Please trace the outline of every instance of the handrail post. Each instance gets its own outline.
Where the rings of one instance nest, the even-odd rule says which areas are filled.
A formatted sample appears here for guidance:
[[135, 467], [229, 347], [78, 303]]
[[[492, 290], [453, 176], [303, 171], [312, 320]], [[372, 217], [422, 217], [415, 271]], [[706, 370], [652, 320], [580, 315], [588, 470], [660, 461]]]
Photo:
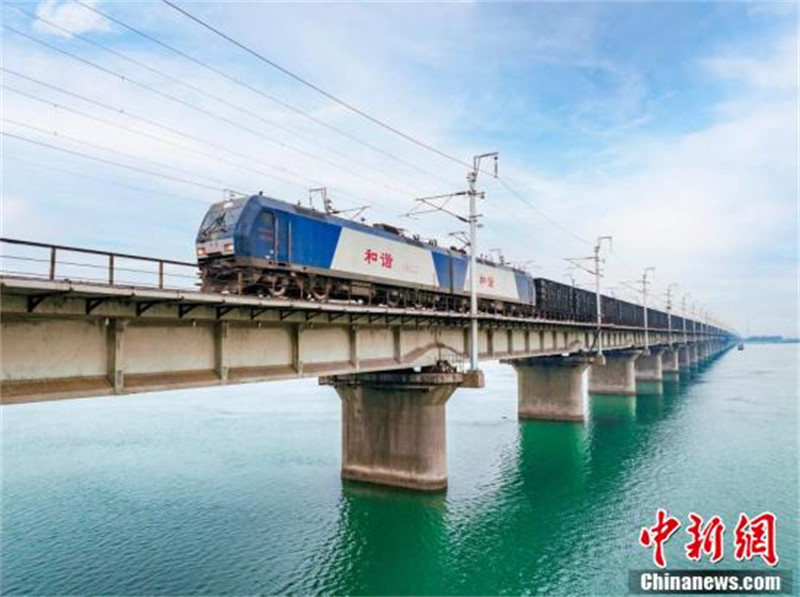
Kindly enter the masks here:
[[50, 259], [49, 278], [51, 281], [55, 279], [56, 267], [56, 254], [57, 250], [55, 246], [50, 247]]
[[109, 270], [108, 281], [109, 285], [114, 285], [114, 255], [109, 253], [109, 260], [108, 264]]
[[158, 287], [159, 289], [163, 289], [164, 281], [164, 262], [161, 260], [159, 260], [158, 267]]

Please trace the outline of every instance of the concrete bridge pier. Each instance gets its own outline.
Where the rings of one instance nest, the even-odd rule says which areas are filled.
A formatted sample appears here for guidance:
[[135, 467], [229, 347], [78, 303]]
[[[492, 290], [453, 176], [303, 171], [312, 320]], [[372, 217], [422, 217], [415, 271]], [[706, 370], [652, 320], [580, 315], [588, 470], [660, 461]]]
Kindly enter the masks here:
[[643, 351], [637, 350], [623, 350], [625, 351], [606, 352], [604, 356], [606, 361], [605, 365], [592, 365], [589, 374], [589, 394], [636, 395], [636, 384], [635, 361]]
[[680, 346], [677, 350], [678, 352], [679, 368], [682, 373], [690, 373], [692, 364], [691, 363], [690, 352], [688, 343]]
[[696, 369], [699, 365], [700, 360], [698, 350], [697, 344], [693, 343], [688, 345], [689, 357], [689, 362], [691, 367]]
[[636, 386], [638, 391], [650, 394], [658, 394], [663, 392], [663, 382], [664, 378], [663, 371], [662, 354], [665, 350], [661, 347], [653, 348], [649, 348], [649, 354], [643, 353], [635, 360], [635, 374]]
[[661, 355], [662, 361], [662, 374], [665, 380], [678, 379], [680, 371], [679, 356], [679, 348], [666, 348]]
[[446, 454], [446, 402], [464, 380], [464, 375], [447, 368], [437, 367], [417, 372], [410, 370], [340, 375], [320, 378], [320, 383], [333, 386], [342, 400], [342, 478], [352, 480], [426, 491], [444, 490], [447, 485]]
[[649, 348], [650, 354], [641, 354], [635, 361], [635, 377], [636, 381], [663, 381], [663, 369], [662, 358], [663, 348]]
[[559, 421], [585, 421], [583, 373], [589, 365], [590, 360], [586, 357], [571, 356], [573, 357], [544, 357], [502, 361], [513, 366], [518, 374], [518, 418]]

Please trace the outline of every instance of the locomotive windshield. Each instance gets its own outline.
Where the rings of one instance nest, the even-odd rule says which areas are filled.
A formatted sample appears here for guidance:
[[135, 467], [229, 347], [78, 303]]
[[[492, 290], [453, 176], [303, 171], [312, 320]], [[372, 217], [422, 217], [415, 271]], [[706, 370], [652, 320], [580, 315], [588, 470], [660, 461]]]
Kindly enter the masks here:
[[201, 225], [198, 236], [200, 238], [207, 238], [213, 235], [223, 235], [231, 232], [237, 221], [245, 203], [238, 201], [230, 201], [228, 202], [215, 204], [210, 208]]

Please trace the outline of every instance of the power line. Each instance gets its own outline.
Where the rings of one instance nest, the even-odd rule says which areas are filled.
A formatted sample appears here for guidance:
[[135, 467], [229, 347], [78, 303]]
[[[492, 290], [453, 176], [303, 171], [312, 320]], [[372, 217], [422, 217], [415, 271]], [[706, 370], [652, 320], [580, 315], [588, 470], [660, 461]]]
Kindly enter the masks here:
[[[0, 120], [7, 123], [39, 132], [40, 133], [61, 138], [92, 148], [120, 155], [124, 157], [155, 165], [160, 168], [167, 168], [159, 163], [130, 153], [110, 148], [87, 141], [62, 133], [47, 130], [28, 123], [20, 122], [4, 116]], [[169, 166], [170, 170], [176, 171], [201, 180], [211, 181], [213, 183], [223, 184], [222, 180], [198, 174], [179, 168], [173, 166]]]
[[[346, 101], [339, 98], [241, 43], [168, 0], [163, 0], [165, 4], [269, 65], [326, 97], [330, 100], [421, 147], [458, 164], [469, 166], [467, 163], [421, 140], [398, 129], [392, 125], [371, 115]], [[161, 96], [221, 120], [259, 136], [263, 135], [241, 124], [188, 103], [144, 84], [133, 81], [125, 76], [105, 68], [20, 32], [11, 27], [5, 27], [35, 42], [67, 55]], [[308, 117], [351, 138], [350, 134], [311, 116], [290, 105], [264, 93], [196, 59], [93, 8], [79, 2], [82, 6], [177, 53], [182, 56], [248, 88], [273, 101], [278, 101], [279, 105]], [[583, 243], [592, 244], [587, 240], [548, 216], [532, 204], [527, 198], [510, 186], [505, 179], [500, 179], [500, 183], [510, 192], [552, 225]], [[323, 158], [319, 158], [284, 143], [267, 138], [274, 143], [340, 169], [348, 170]], [[152, 71], [195, 89], [197, 88], [112, 50], [105, 49]], [[207, 94], [228, 105], [236, 106], [211, 94]], [[352, 173], [371, 182], [377, 182], [357, 173]], [[79, 36], [78, 37], [98, 47], [104, 47]], [[620, 262], [633, 270], [629, 264], [619, 257]], [[387, 153], [369, 144], [371, 148], [385, 154]]]
[[280, 106], [346, 138], [388, 158], [409, 168], [450, 185], [448, 180], [435, 173], [420, 167], [384, 149], [287, 102], [229, 74], [221, 69], [213, 66], [189, 54], [102, 11], [79, 0], [72, 0], [82, 7], [168, 50], [173, 53], [234, 83]]
[[206, 199], [192, 198], [174, 194], [159, 190], [156, 190], [129, 184], [107, 178], [98, 177], [69, 169], [55, 166], [35, 161], [4, 154], [0, 154], [0, 160], [10, 160], [43, 169], [58, 172], [72, 176], [83, 178], [106, 184], [110, 184], [139, 191], [143, 191], [151, 195], [154, 194], [184, 201], [207, 204], [211, 203]]
[[18, 135], [0, 129], [0, 135], [19, 140], [35, 145], [55, 150], [72, 155], [99, 162], [124, 168], [175, 182], [178, 182], [216, 191], [229, 192], [231, 189], [216, 187], [177, 177], [153, 171], [103, 158], [64, 148]]
[[336, 164], [322, 157], [316, 156], [286, 143], [271, 138], [258, 131], [240, 123], [162, 91], [150, 85], [141, 82], [63, 49], [20, 31], [15, 28], [5, 24], [0, 24], [4, 28], [9, 30], [27, 39], [92, 67], [104, 73], [188, 108], [226, 123], [251, 134], [261, 140], [265, 140], [273, 144], [296, 152], [310, 159], [324, 163], [332, 167], [346, 172], [371, 183], [377, 184], [402, 195], [405, 193], [342, 166]]
[[[231, 43], [264, 63], [322, 95], [337, 104], [381, 127], [427, 150], [460, 165], [470, 168], [470, 164], [463, 160], [445, 152], [426, 142], [405, 132], [390, 124], [370, 114], [349, 102], [338, 97], [267, 57], [169, 0], [162, 0], [163, 3], [215, 34]], [[510, 192], [524, 202], [552, 225], [581, 242], [591, 246], [591, 241], [587, 240], [548, 216], [532, 204], [528, 199], [511, 187], [505, 179], [499, 177], [499, 182]]]
[[[538, 208], [525, 196], [512, 187], [506, 179], [498, 177], [499, 183], [509, 192], [515, 197], [520, 200], [553, 226], [580, 242], [591, 246], [593, 243], [589, 240], [574, 232], [554, 219]], [[618, 252], [610, 255], [613, 260], [632, 272], [639, 271], [631, 264], [620, 256]]]
[[454, 156], [450, 155], [428, 143], [402, 131], [394, 126], [369, 114], [365, 111], [323, 89], [261, 54], [175, 4], [169, 0], [161, 0], [167, 5], [212, 32], [226, 40], [265, 63], [350, 111], [359, 115], [377, 125], [423, 148], [457, 164], [471, 168], [471, 164]]
[[151, 66], [124, 53], [97, 42], [84, 35], [57, 24], [40, 16], [25, 10], [13, 4], [8, 4], [14, 9], [30, 18], [38, 20], [52, 27], [93, 46], [157, 75], [187, 88], [194, 92], [208, 97], [221, 104], [239, 111], [268, 125], [289, 134], [309, 140], [335, 154], [362, 167], [380, 171], [375, 167], [355, 159], [351, 156], [319, 142], [318, 140], [266, 118], [255, 112], [225, 99], [202, 88]]
[[517, 191], [502, 177], [496, 177], [499, 183], [514, 196], [520, 200], [552, 225], [574, 238], [582, 243], [592, 246], [592, 242], [565, 227], [538, 208], [526, 197]]
[[[278, 64], [187, 11], [181, 7], [168, 0], [162, 0], [165, 4], [260, 60], [321, 94], [332, 101], [358, 114], [376, 124], [424, 148], [461, 165], [472, 167], [467, 162], [448, 154], [429, 144], [400, 130], [393, 126], [371, 115], [351, 104], [339, 98], [284, 67]], [[238, 79], [232, 78], [225, 73], [174, 48], [94, 8], [75, 0], [84, 7], [176, 53], [235, 82], [240, 83]], [[552, 225], [581, 242], [592, 246], [591, 242], [570, 230], [534, 206], [529, 200], [516, 190], [503, 178], [499, 178], [500, 183], [510, 192]], [[288, 107], [285, 103], [281, 102], [284, 107]], [[276, 99], [269, 95], [270, 100]]]
[[[396, 128], [392, 125], [370, 114], [348, 102], [338, 97], [270, 59], [203, 20], [187, 11], [170, 0], [161, 0], [167, 5], [190, 19], [265, 63], [343, 107], [396, 134], [411, 142], [453, 162], [471, 168], [470, 164]], [[519, 193], [502, 178], [498, 178], [499, 182], [510, 192], [524, 202], [546, 220], [564, 232], [583, 243], [591, 245], [591, 242], [568, 229], [531, 204], [529, 200]]]
[[[271, 170], [275, 170], [316, 185], [321, 183], [282, 166], [276, 166], [259, 160], [255, 160], [249, 156], [232, 150], [227, 147], [200, 138], [175, 128], [123, 109], [71, 91], [64, 88], [21, 73], [5, 67], [0, 67], [0, 71], [4, 72], [55, 91], [118, 114], [140, 121], [157, 128], [248, 161], [252, 161]], [[224, 159], [216, 155], [198, 151], [157, 137], [86, 113], [19, 90], [5, 85], [10, 90], [30, 98], [102, 123], [158, 140], [241, 168], [246, 169], [306, 190], [308, 187], [274, 174], [268, 174], [254, 168]], [[338, 189], [337, 194], [348, 197], [357, 202], [363, 202], [364, 200]]]
[[[278, 180], [306, 191], [308, 186], [229, 160], [176, 143], [158, 136], [100, 118], [41, 97], [20, 90], [3, 83], [1, 87], [35, 101], [111, 126], [169, 145], [226, 163], [238, 168], [245, 169]], [[42, 133], [59, 137], [100, 150], [113, 152], [131, 158], [148, 162], [155, 163], [144, 158], [88, 142], [57, 131], [51, 131], [5, 117], [4, 121]], [[133, 115], [75, 93], [61, 91], [87, 101], [95, 103], [128, 116]], [[201, 178], [206, 178], [176, 167], [170, 167], [187, 175]], [[316, 184], [316, 181], [284, 169], [289, 174]], [[196, 141], [195, 137], [184, 135], [179, 131], [166, 126], [168, 130]], [[16, 75], [16, 72], [0, 67], [0, 70]], [[50, 88], [61, 90], [58, 86], [42, 83]], [[33, 81], [39, 81], [21, 74], [23, 78]], [[269, 165], [266, 166], [273, 169], [280, 169]], [[223, 182], [217, 179], [210, 179], [216, 182]], [[226, 149], [221, 146], [215, 146], [222, 150]], [[376, 209], [388, 214], [386, 210]], [[156, 162], [156, 166], [162, 166]]]
[[[269, 177], [273, 177], [285, 183], [305, 189], [307, 186], [246, 166], [207, 152], [201, 151], [173, 141], [102, 118], [81, 111], [12, 87], [3, 83], [0, 87], [35, 101], [49, 105], [61, 110], [113, 127], [168, 145], [243, 169], [248, 170]], [[295, 174], [288, 170], [284, 169], [287, 173], [304, 179], [303, 175]], [[309, 182], [316, 184], [314, 180], [305, 178]], [[0, 70], [4, 70], [1, 66]]]

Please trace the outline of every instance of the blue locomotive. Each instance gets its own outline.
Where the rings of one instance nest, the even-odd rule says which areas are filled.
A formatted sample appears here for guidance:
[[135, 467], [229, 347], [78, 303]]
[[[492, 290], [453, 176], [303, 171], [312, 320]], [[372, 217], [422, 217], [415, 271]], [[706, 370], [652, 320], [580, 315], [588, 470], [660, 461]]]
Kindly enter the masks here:
[[[469, 303], [468, 257], [463, 251], [405, 235], [401, 230], [386, 224], [368, 225], [332, 214], [260, 195], [214, 203], [203, 220], [196, 241], [197, 254], [202, 276], [203, 289], [207, 291], [311, 298], [318, 301], [337, 300], [360, 300], [366, 303], [466, 311]], [[477, 268], [480, 309], [518, 315], [533, 315], [536, 300], [533, 280], [523, 270], [481, 259]]]

